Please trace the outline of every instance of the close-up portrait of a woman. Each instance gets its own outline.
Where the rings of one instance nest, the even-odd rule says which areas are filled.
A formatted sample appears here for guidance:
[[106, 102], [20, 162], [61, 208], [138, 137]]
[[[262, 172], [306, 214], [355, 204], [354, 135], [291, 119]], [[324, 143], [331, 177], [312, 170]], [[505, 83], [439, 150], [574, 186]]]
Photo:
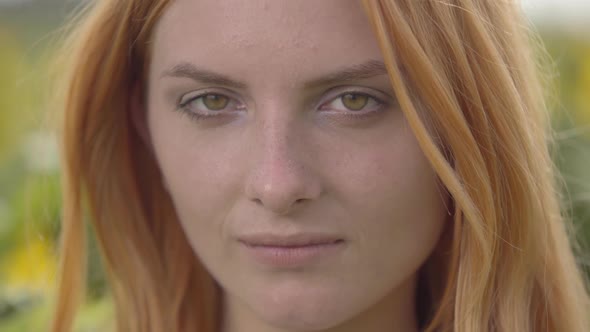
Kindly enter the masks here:
[[59, 101], [63, 209], [61, 221], [59, 274], [50, 332], [72, 332], [86, 288], [87, 237], [96, 238], [113, 304], [113, 328], [118, 332], [501, 332], [589, 332], [590, 302], [569, 219], [562, 209], [558, 174], [551, 158], [551, 130], [542, 75], [535, 54], [534, 32], [527, 27], [517, 0], [88, 0], [70, 21], [61, 49], [60, 83], [54, 87]]

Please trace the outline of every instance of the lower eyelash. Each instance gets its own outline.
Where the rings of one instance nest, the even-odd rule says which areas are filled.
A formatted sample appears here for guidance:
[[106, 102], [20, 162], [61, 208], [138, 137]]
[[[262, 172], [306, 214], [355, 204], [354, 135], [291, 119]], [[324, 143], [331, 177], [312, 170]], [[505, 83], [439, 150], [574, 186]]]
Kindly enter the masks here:
[[177, 111], [181, 113], [183, 115], [189, 117], [190, 120], [197, 121], [201, 121], [210, 118], [216, 117], [219, 115], [207, 115], [195, 113], [187, 109], [186, 106], [180, 105], [179, 106], [176, 110]]
[[357, 119], [368, 118], [379, 114], [387, 110], [388, 106], [386, 103], [381, 102], [377, 101], [379, 102], [378, 106], [374, 108], [370, 111], [361, 113], [362, 112], [342, 112], [340, 113], [341, 115], [350, 119]]

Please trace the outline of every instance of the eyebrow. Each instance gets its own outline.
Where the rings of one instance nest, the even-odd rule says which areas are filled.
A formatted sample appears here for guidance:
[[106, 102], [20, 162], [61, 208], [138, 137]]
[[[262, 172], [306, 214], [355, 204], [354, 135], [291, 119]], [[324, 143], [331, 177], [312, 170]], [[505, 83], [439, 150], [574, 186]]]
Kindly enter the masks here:
[[334, 72], [304, 84], [305, 87], [310, 88], [321, 86], [334, 85], [340, 83], [370, 78], [372, 77], [389, 74], [388, 73], [386, 66], [383, 61], [375, 60], [369, 60], [367, 62], [343, 68]]
[[197, 66], [187, 62], [181, 62], [169, 68], [162, 73], [161, 77], [167, 77], [188, 78], [201, 83], [206, 84], [226, 86], [238, 89], [242, 89], [246, 88], [246, 84], [242, 82], [233, 79], [227, 76], [207, 70], [198, 68]]
[[[304, 88], [311, 88], [332, 85], [340, 83], [364, 79], [388, 74], [386, 66], [383, 61], [375, 60], [370, 60], [363, 63], [342, 68], [336, 71], [310, 81], [304, 84]], [[247, 84], [222, 74], [200, 68], [189, 62], [180, 62], [163, 71], [161, 77], [170, 77], [187, 78], [204, 84], [217, 85], [240, 89], [245, 89]]]

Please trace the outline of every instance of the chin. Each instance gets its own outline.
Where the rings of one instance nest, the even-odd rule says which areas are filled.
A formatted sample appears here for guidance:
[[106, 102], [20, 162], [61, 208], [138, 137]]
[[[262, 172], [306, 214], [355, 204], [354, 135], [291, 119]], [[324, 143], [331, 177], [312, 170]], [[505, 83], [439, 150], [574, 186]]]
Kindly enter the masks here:
[[[326, 289], [308, 288], [304, 290], [275, 289], [273, 292], [268, 289], [264, 295], [255, 300], [254, 309], [259, 317], [268, 324], [280, 329], [300, 331], [319, 331], [328, 329], [341, 324], [353, 315], [353, 309], [345, 307], [351, 303], [350, 298], [346, 301], [338, 300], [337, 292], [331, 292]], [[339, 295], [343, 295], [341, 291]]]
[[328, 314], [324, 314], [316, 312], [314, 313], [298, 308], [275, 309], [271, 312], [262, 312], [260, 318], [268, 324], [281, 330], [298, 331], [323, 331], [334, 327], [342, 323], [346, 319], [339, 319]]

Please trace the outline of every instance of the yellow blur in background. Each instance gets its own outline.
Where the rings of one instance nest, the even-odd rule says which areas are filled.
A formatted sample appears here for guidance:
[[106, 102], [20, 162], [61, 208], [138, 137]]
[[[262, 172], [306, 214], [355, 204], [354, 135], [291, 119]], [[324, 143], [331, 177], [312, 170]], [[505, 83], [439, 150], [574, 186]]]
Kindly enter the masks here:
[[[0, 332], [45, 331], [48, 325], [51, 313], [51, 302], [57, 267], [56, 250], [59, 231], [60, 204], [58, 147], [51, 120], [53, 111], [46, 102], [50, 96], [48, 73], [48, 65], [58, 28], [77, 3], [72, 0], [0, 0]], [[589, 10], [585, 18], [573, 20], [565, 14], [561, 17], [531, 14], [535, 29], [540, 32], [552, 60], [550, 82], [554, 98], [550, 100], [558, 147], [554, 157], [567, 185], [566, 208], [574, 220], [578, 237], [584, 250], [579, 260], [590, 277], [590, 138], [590, 5], [579, 10]], [[96, 245], [91, 237], [89, 245], [88, 299], [76, 323], [76, 331], [106, 331], [111, 329], [111, 304]], [[535, 13], [545, 0], [524, 0], [529, 3], [530, 13]], [[563, 0], [562, 6], [574, 6], [582, 1]]]

